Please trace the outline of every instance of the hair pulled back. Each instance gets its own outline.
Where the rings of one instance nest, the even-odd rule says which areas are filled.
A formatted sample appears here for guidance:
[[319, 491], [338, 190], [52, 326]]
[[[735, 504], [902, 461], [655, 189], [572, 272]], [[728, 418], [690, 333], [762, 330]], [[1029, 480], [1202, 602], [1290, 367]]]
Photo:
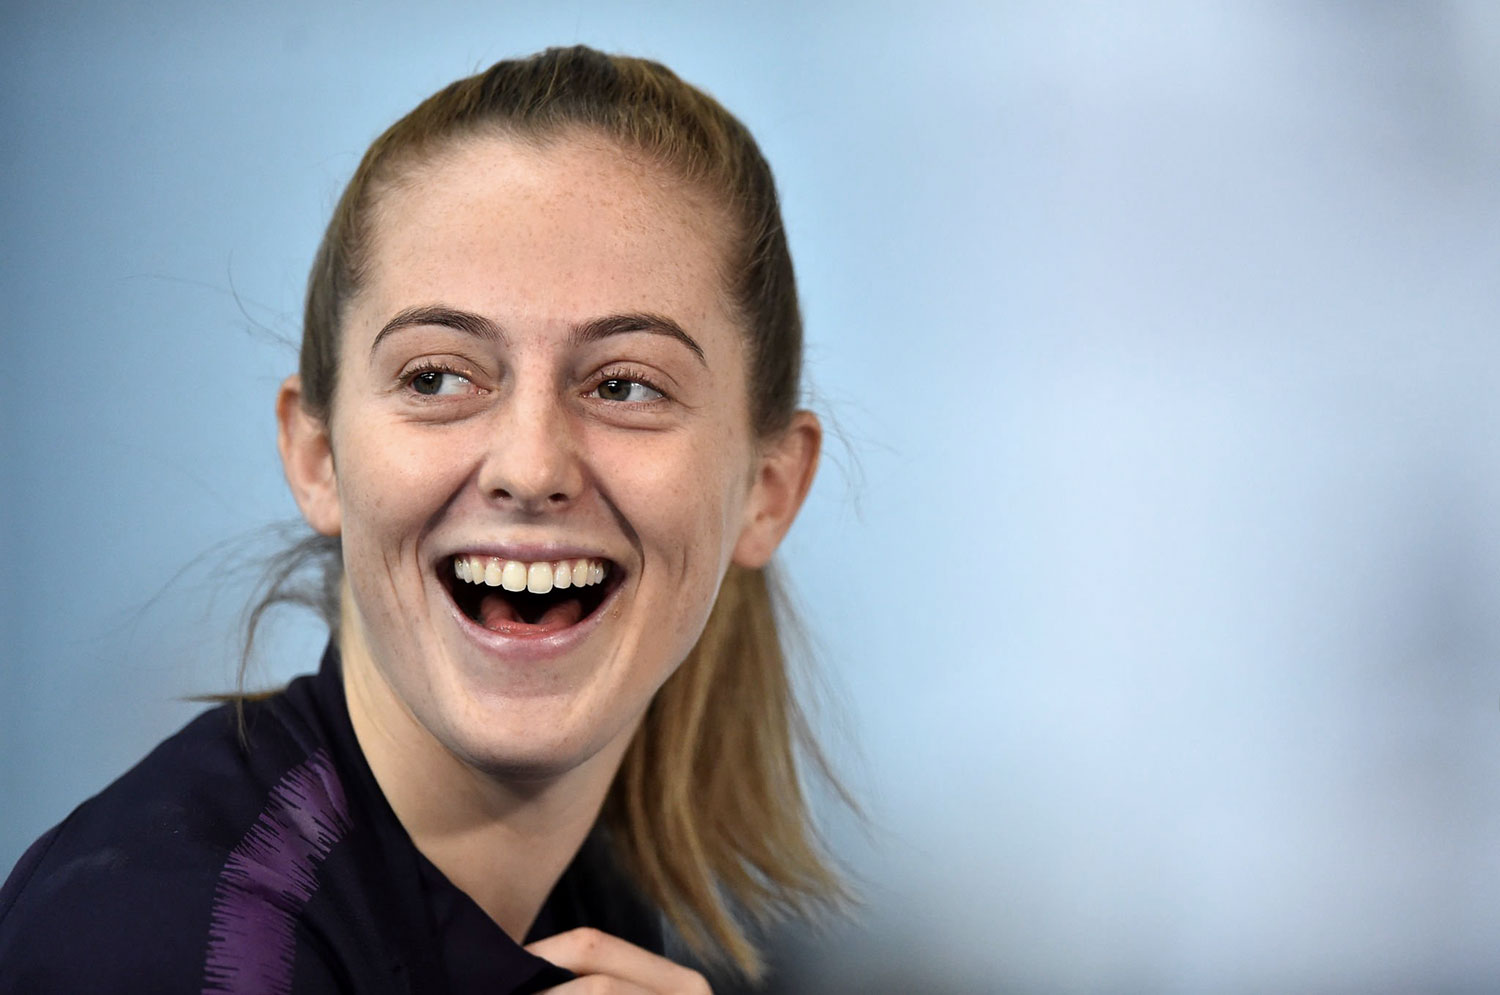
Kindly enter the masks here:
[[[799, 778], [798, 756], [828, 774], [794, 699], [777, 624], [778, 589], [766, 571], [730, 567], [700, 641], [655, 697], [630, 747], [606, 801], [604, 817], [617, 852], [643, 892], [657, 903], [692, 949], [711, 959], [726, 959], [751, 978], [762, 973], [761, 959], [740, 918], [762, 923], [838, 903], [842, 887], [817, 843]], [[747, 129], [718, 103], [656, 62], [601, 53], [579, 45], [500, 63], [441, 89], [388, 129], [368, 149], [336, 206], [310, 272], [299, 366], [303, 404], [326, 422], [336, 393], [342, 322], [368, 271], [381, 193], [466, 136], [500, 133], [539, 143], [579, 131], [607, 139], [711, 197], [731, 220], [723, 273], [747, 341], [751, 426], [762, 439], [787, 427], [799, 397], [803, 338], [793, 273], [772, 173]], [[276, 601], [314, 602], [337, 631], [338, 539], [314, 537], [284, 558], [250, 617], [252, 632], [266, 608]], [[314, 559], [324, 567], [319, 593], [310, 597], [292, 586], [291, 574]]]
[[499, 62], [484, 72], [455, 82], [430, 97], [373, 142], [339, 200], [313, 264], [307, 296], [299, 370], [305, 407], [326, 419], [335, 389], [342, 316], [366, 272], [372, 245], [373, 208], [383, 188], [457, 140], [496, 129], [523, 139], [544, 140], [580, 128], [610, 139], [716, 198], [735, 222], [724, 271], [750, 347], [749, 378], [752, 425], [762, 437], [787, 425], [800, 393], [802, 330], [793, 270], [772, 173], [748, 130], [711, 97], [680, 80], [672, 71], [653, 61], [607, 54], [578, 46], [550, 49], [529, 58]]

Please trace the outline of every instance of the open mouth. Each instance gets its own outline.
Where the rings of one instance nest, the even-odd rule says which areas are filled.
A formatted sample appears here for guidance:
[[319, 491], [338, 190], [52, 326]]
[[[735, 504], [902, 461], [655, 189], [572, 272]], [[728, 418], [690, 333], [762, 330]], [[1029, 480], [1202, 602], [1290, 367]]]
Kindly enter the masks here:
[[509, 635], [547, 635], [577, 624], [592, 614], [617, 585], [621, 574], [608, 559], [592, 558], [529, 562], [474, 555], [453, 556], [441, 574], [454, 602], [470, 620], [489, 630]]

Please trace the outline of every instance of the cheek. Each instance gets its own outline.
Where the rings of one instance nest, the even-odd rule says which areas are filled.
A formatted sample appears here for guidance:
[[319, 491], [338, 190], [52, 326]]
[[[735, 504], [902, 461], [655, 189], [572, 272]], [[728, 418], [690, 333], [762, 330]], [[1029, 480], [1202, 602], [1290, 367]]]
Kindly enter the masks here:
[[[450, 439], [438, 448], [422, 446], [420, 439], [395, 441], [396, 432], [373, 425], [336, 436], [335, 462], [343, 527], [347, 546], [350, 539], [379, 541], [384, 538], [393, 544], [419, 539], [422, 524], [430, 519], [464, 479], [465, 471], [460, 455], [464, 448], [460, 440]], [[445, 454], [442, 460], [434, 458], [434, 451]]]
[[610, 451], [599, 463], [599, 476], [608, 494], [640, 538], [649, 566], [666, 568], [684, 582], [716, 584], [736, 538], [747, 487], [748, 454], [742, 441], [727, 433], [658, 439], [636, 452]]

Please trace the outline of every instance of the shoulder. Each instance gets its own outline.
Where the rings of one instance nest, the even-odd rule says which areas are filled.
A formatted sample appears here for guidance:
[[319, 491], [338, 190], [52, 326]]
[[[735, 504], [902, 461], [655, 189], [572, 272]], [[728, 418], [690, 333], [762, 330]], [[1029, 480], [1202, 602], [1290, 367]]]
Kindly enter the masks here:
[[[316, 735], [280, 697], [246, 706], [244, 739], [235, 707], [222, 705], [199, 716], [99, 794], [82, 804], [23, 855], [0, 894], [0, 973], [23, 990], [97, 990], [119, 990], [124, 977], [138, 990], [197, 991], [202, 985], [211, 929], [224, 902], [225, 878], [233, 879], [237, 856], [240, 876], [255, 878], [253, 853], [246, 859], [246, 841], [263, 844], [273, 861], [283, 837], [291, 837], [293, 848], [309, 831], [316, 839], [319, 818], [336, 809], [325, 797], [337, 793], [337, 777], [319, 779], [319, 764], [327, 764]], [[298, 807], [295, 799], [311, 797], [313, 805]], [[272, 890], [285, 890], [281, 882], [271, 881]]]

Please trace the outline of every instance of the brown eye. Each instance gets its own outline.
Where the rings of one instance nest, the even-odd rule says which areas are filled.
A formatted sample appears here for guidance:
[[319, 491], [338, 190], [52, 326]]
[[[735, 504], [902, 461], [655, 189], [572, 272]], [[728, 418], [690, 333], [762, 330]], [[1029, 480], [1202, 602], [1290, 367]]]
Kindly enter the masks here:
[[594, 392], [602, 399], [619, 402], [646, 402], [663, 398], [663, 394], [646, 384], [639, 381], [620, 378], [611, 378], [601, 382]]
[[430, 396], [453, 394], [464, 392], [470, 386], [467, 378], [455, 373], [437, 370], [426, 370], [415, 375], [410, 381], [412, 389], [419, 394]]

